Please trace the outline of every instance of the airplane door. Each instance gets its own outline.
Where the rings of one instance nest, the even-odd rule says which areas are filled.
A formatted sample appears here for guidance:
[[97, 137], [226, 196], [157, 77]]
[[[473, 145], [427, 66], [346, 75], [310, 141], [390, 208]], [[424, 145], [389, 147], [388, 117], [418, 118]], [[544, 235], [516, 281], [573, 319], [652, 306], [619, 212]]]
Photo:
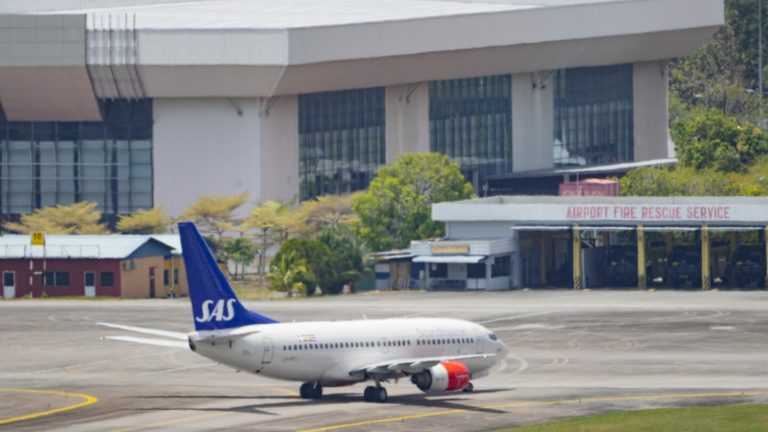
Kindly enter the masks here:
[[381, 344], [381, 352], [387, 354], [389, 349], [387, 345], [387, 338], [381, 338], [380, 342]]
[[482, 333], [478, 331], [479, 332], [476, 332], [474, 337], [475, 341], [475, 345], [476, 353], [479, 354], [483, 353], [483, 338]]
[[84, 293], [86, 297], [95, 297], [96, 293], [95, 280], [95, 272], [84, 272]]
[[15, 272], [11, 271], [3, 272], [3, 298], [15, 298]]
[[271, 337], [263, 337], [263, 353], [262, 364], [270, 364], [273, 358], [273, 343]]

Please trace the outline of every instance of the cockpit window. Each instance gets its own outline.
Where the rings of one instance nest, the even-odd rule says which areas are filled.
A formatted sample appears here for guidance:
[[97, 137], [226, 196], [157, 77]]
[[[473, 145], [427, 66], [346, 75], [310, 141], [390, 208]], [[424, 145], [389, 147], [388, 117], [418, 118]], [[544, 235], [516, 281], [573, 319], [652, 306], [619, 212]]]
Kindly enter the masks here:
[[489, 337], [492, 341], [496, 341], [498, 339], [496, 335], [492, 333], [490, 335], [489, 333]]

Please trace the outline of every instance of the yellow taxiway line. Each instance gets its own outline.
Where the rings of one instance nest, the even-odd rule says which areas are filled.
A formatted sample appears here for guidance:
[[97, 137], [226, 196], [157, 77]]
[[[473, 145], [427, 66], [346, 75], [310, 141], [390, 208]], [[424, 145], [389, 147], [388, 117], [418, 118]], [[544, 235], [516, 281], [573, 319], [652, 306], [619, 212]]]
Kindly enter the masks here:
[[141, 424], [131, 427], [111, 430], [110, 432], [130, 432], [144, 429], [161, 428], [167, 426], [191, 422], [199, 420], [206, 419], [227, 415], [230, 413], [224, 412], [218, 412], [214, 413], [211, 413], [195, 416], [177, 418]]
[[54, 390], [38, 389], [1, 388], [0, 392], [29, 393], [54, 395], [68, 398], [73, 397], [82, 399], [83, 402], [51, 410], [37, 412], [21, 416], [0, 419], [0, 425], [4, 425], [17, 422], [34, 419], [55, 414], [75, 410], [90, 405], [94, 404], [98, 401], [98, 397], [82, 393], [78, 393]]
[[[634, 401], [649, 400], [680, 399], [727, 398], [758, 396], [768, 396], [768, 391], [749, 391], [751, 392], [693, 393], [661, 394], [653, 395], [621, 396], [590, 397], [575, 399], [540, 401], [525, 401], [497, 404], [472, 408], [488, 409], [511, 408], [555, 405], [576, 404], [598, 402]], [[460, 413], [469, 411], [469, 409], [451, 409], [426, 413], [384, 418], [373, 419], [309, 429], [302, 429], [296, 432], [323, 432], [395, 422], [399, 422]]]

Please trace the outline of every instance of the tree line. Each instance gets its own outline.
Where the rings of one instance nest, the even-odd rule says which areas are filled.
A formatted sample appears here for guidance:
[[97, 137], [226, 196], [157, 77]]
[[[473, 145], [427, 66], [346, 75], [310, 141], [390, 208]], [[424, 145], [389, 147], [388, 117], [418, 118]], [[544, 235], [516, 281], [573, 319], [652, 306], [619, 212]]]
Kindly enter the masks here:
[[[381, 167], [366, 191], [345, 195], [328, 195], [298, 203], [268, 201], [257, 204], [247, 211], [242, 210], [248, 203], [247, 193], [229, 196], [202, 195], [176, 219], [169, 217], [161, 206], [121, 216], [116, 225], [116, 232], [128, 234], [166, 234], [177, 220], [194, 221], [219, 260], [229, 263], [235, 268], [229, 274], [234, 278], [242, 278], [250, 266], [255, 265], [260, 287], [268, 286], [288, 294], [310, 295], [319, 287], [323, 293], [336, 294], [359, 279], [366, 270], [364, 259], [366, 253], [408, 247], [412, 240], [443, 236], [444, 225], [431, 219], [432, 203], [472, 198], [472, 187], [464, 178], [457, 164], [444, 155], [433, 153], [403, 154], [395, 163]], [[30, 214], [22, 215], [19, 222], [7, 222], [2, 225], [4, 230], [19, 233], [42, 231], [51, 234], [110, 234], [110, 230], [94, 202], [81, 202], [76, 204], [41, 208]], [[272, 251], [277, 251], [270, 261], [269, 256]]]
[[[665, 168], [654, 167], [634, 169], [621, 179], [621, 194], [627, 196], [705, 196], [768, 196], [768, 137], [764, 131], [766, 127], [764, 102], [759, 86], [760, 75], [766, 76], [766, 66], [760, 71], [758, 65], [758, 0], [725, 0], [725, 25], [716, 32], [710, 40], [689, 56], [674, 61], [670, 66], [670, 135], [676, 147], [677, 166]], [[768, 21], [763, 18], [763, 27], [768, 26]]]

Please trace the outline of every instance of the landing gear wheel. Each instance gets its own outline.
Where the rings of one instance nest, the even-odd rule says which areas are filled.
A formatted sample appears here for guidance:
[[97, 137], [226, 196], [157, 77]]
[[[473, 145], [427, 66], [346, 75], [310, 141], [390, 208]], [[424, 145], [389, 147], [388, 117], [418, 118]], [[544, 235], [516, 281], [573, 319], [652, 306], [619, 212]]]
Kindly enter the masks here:
[[319, 383], [314, 383], [311, 390], [310, 397], [313, 399], [321, 399], [323, 394], [323, 388], [321, 384]]
[[312, 384], [313, 383], [303, 383], [300, 387], [300, 397], [304, 399], [308, 399], [311, 398]]
[[323, 389], [321, 384], [316, 382], [309, 382], [303, 383], [300, 387], [300, 397], [304, 399], [322, 399]]
[[375, 388], [376, 391], [374, 392], [375, 402], [380, 403], [385, 403], [388, 399], [388, 394], [386, 389], [382, 387]]
[[474, 387], [472, 383], [470, 382], [467, 387], [465, 387], [462, 391], [466, 393], [471, 393], [474, 391]]
[[365, 388], [364, 393], [364, 401], [367, 402], [374, 402], [374, 395], [376, 392], [376, 387], [370, 386], [369, 386]]

